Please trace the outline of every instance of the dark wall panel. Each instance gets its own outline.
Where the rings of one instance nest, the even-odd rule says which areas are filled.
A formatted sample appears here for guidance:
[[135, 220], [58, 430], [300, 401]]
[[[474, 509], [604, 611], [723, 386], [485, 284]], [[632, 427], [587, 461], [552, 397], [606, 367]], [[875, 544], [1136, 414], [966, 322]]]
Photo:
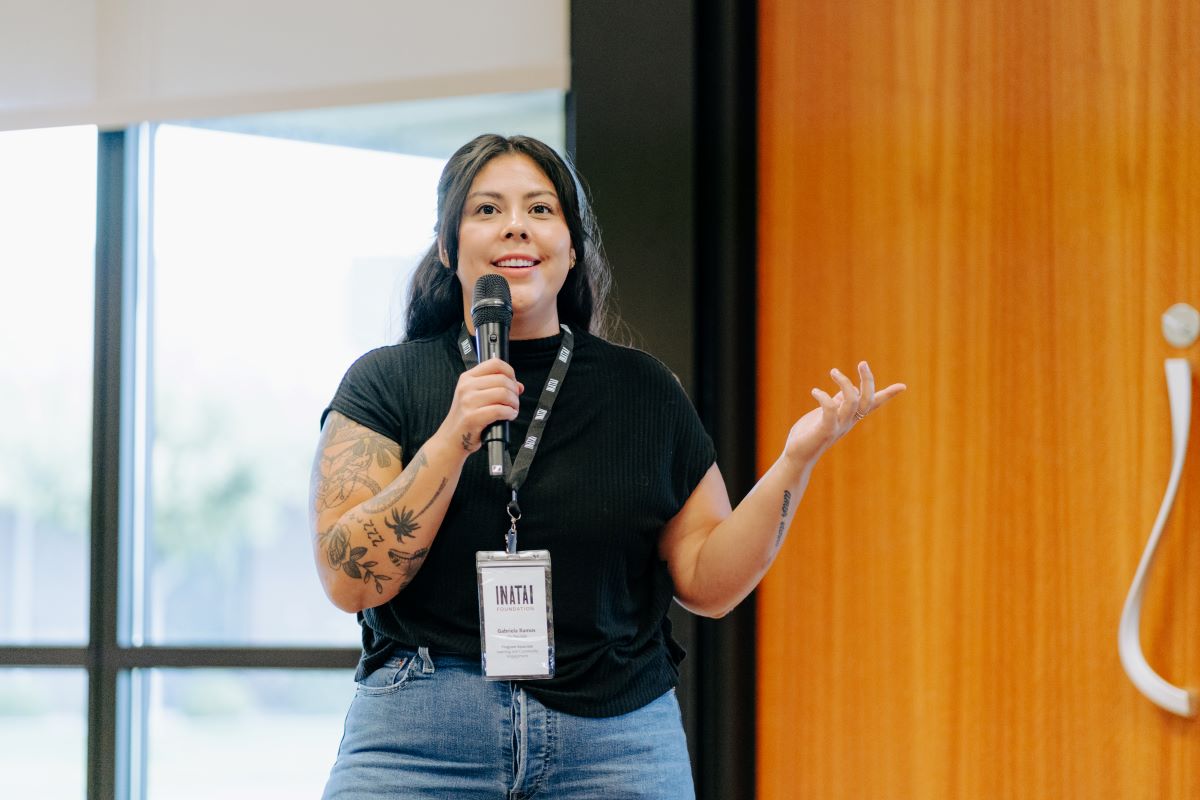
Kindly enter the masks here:
[[[574, 2], [571, 9], [572, 89], [569, 100], [569, 147], [591, 188], [614, 272], [621, 315], [628, 325], [633, 343], [657, 355], [682, 379], [717, 445], [718, 460], [735, 503], [754, 483], [756, 199], [755, 169], [756, 3]], [[677, 636], [688, 650], [679, 689], [700, 799], [754, 797], [755, 613], [753, 596], [722, 621], [701, 620], [676, 609], [672, 615]]]
[[674, 370], [694, 397], [694, 390], [695, 190], [694, 69], [695, 24], [692, 3], [679, 1], [575, 3], [571, 7], [573, 144], [577, 165], [590, 185], [615, 276], [619, 308], [633, 335], [633, 343], [655, 354]]

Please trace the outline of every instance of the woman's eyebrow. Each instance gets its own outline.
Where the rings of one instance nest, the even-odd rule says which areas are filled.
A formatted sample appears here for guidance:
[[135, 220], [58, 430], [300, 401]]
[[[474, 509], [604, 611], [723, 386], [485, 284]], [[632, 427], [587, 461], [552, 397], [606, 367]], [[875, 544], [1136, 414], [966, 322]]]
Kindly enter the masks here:
[[[470, 193], [466, 199], [471, 199], [477, 197], [484, 197], [494, 199], [502, 199], [502, 195], [499, 192], [479, 190]], [[524, 199], [530, 199], [545, 195], [556, 199], [557, 195], [554, 191], [547, 189], [530, 191], [524, 195]]]

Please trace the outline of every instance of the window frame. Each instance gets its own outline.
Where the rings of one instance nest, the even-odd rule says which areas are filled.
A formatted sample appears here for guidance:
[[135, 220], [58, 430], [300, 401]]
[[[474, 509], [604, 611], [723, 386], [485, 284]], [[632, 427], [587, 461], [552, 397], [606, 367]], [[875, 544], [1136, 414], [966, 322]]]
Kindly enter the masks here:
[[138, 418], [133, 405], [144, 397], [149, 365], [145, 336], [137, 337], [138, 327], [149, 324], [147, 270], [150, 170], [149, 144], [154, 126], [148, 123], [123, 130], [98, 132], [93, 381], [88, 634], [85, 646], [52, 646], [0, 645], [0, 668], [82, 668], [87, 674], [86, 796], [140, 798], [145, 792], [146, 675], [134, 672], [160, 668], [353, 669], [361, 653], [357, 647], [154, 646], [134, 643], [130, 635], [132, 580], [121, 582], [120, 575], [132, 576], [138, 538], [133, 529], [138, 497], [139, 448], [147, 445], [137, 434]]

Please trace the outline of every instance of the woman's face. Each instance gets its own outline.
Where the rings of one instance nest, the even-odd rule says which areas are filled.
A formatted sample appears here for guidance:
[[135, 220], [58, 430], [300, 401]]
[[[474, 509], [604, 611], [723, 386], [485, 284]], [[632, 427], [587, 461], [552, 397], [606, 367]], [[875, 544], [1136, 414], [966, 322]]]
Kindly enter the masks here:
[[576, 259], [568, 228], [554, 185], [530, 158], [521, 154], [505, 154], [492, 159], [477, 174], [468, 192], [459, 228], [457, 275], [463, 290], [465, 320], [469, 322], [474, 286], [480, 276], [489, 273], [501, 274], [510, 284], [514, 314], [511, 335], [515, 340], [553, 336], [558, 332], [557, 295]]

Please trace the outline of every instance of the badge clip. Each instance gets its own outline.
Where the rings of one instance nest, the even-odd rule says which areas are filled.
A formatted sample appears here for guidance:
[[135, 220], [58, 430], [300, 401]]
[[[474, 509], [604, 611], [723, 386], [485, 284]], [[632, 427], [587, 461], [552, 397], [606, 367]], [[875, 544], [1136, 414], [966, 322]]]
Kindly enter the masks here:
[[506, 552], [510, 555], [515, 555], [517, 552], [517, 532], [516, 523], [521, 519], [521, 512], [517, 500], [516, 492], [514, 489], [512, 499], [507, 506], [507, 512], [510, 518], [510, 527], [505, 537], [506, 545]]

